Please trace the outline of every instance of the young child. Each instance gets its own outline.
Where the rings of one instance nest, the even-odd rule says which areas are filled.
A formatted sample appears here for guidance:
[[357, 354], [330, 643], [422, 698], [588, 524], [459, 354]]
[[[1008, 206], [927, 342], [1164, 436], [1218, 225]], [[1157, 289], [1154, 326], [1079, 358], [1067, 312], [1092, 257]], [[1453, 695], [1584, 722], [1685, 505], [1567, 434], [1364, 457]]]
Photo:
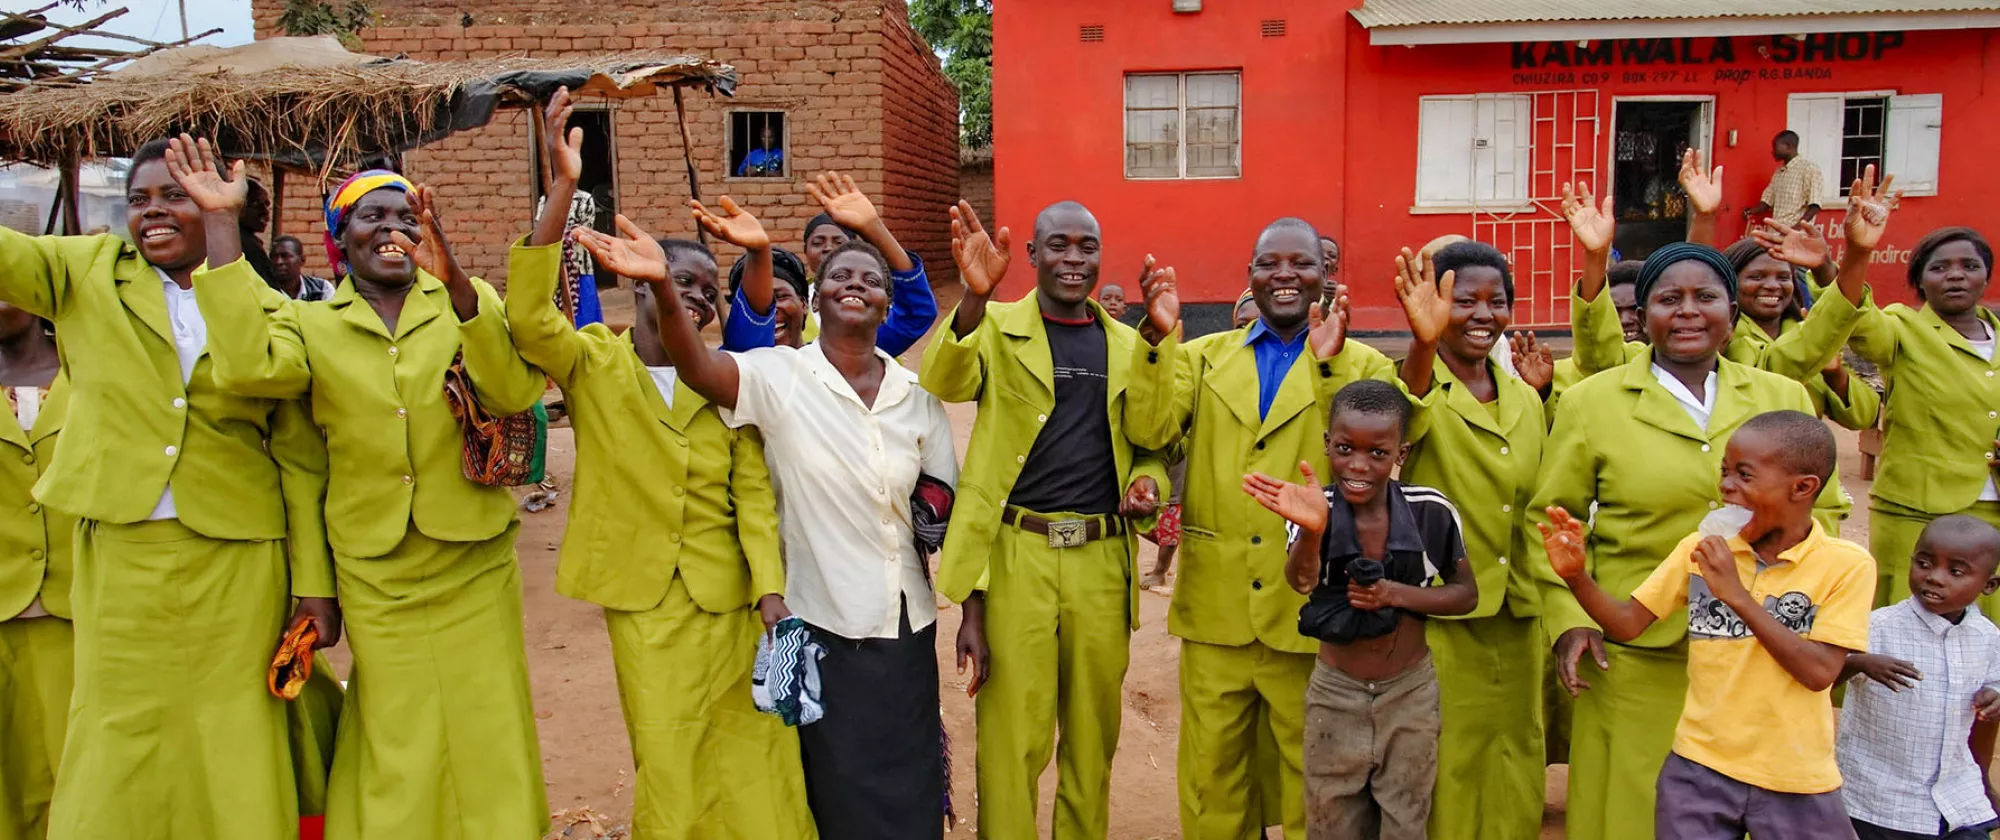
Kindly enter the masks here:
[[1656, 782], [1655, 834], [1659, 840], [1736, 840], [1747, 832], [1759, 840], [1854, 838], [1841, 802], [1841, 774], [1834, 759], [1834, 723], [1830, 693], [1850, 652], [1865, 650], [1875, 574], [1873, 559], [1859, 545], [1827, 535], [1812, 517], [1812, 504], [1835, 466], [1835, 441], [1821, 420], [1800, 411], [1774, 411], [1750, 418], [1729, 439], [1722, 463], [1721, 500], [1751, 515], [1734, 537], [1690, 534], [1627, 600], [1610, 597], [1587, 572], [1583, 525], [1561, 508], [1549, 508], [1550, 524], [1541, 526], [1551, 565], [1610, 641], [1635, 638], [1661, 617], [1687, 616], [1689, 686], [1671, 750]]
[[1437, 770], [1439, 694], [1422, 623], [1426, 615], [1465, 615], [1477, 605], [1476, 580], [1467, 566], [1456, 509], [1436, 490], [1395, 482], [1390, 476], [1410, 450], [1405, 440], [1412, 407], [1397, 385], [1366, 379], [1343, 386], [1333, 400], [1327, 447], [1335, 483], [1320, 488], [1309, 464], [1300, 463], [1304, 485], [1255, 474], [1245, 477], [1244, 490], [1291, 523], [1287, 581], [1311, 598], [1298, 617], [1300, 633], [1322, 640], [1306, 697], [1304, 765], [1308, 839], [1424, 839]]
[[1850, 683], [1842, 713], [1838, 750], [1846, 811], [1860, 840], [1983, 840], [1999, 826], [1986, 782], [1991, 749], [1969, 749], [1967, 737], [1983, 748], [1993, 742], [1989, 725], [2000, 717], [2000, 628], [1980, 613], [1974, 602], [2000, 588], [2000, 530], [1971, 515], [1957, 514], [1936, 519], [1923, 530], [1910, 562], [1909, 598], [1872, 613], [1868, 653], [1848, 655], [1842, 678], [1863, 677]]

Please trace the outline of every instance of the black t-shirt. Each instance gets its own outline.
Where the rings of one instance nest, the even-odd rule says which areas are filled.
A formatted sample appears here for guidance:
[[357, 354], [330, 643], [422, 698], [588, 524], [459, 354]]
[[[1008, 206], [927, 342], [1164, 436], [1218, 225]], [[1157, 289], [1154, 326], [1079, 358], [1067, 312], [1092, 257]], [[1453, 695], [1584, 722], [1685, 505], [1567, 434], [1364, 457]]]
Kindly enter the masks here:
[[[1458, 563], [1465, 555], [1458, 515], [1450, 501], [1438, 490], [1391, 481], [1387, 487], [1390, 522], [1385, 546], [1388, 558], [1367, 560], [1380, 565], [1381, 579], [1422, 587], [1434, 579], [1454, 581]], [[1352, 508], [1335, 487], [1322, 488], [1329, 507], [1328, 523], [1322, 538], [1320, 578], [1299, 616], [1299, 631], [1304, 635], [1339, 644], [1386, 635], [1394, 630], [1401, 611], [1390, 607], [1365, 612], [1353, 608], [1347, 598], [1350, 563], [1362, 558]], [[1298, 539], [1297, 525], [1288, 525], [1290, 540]]]
[[1053, 361], [1054, 405], [1029, 452], [1008, 501], [1010, 505], [1041, 513], [1116, 514], [1121, 494], [1113, 449], [1108, 408], [1107, 341], [1104, 326], [1095, 320], [1073, 324], [1044, 318]]

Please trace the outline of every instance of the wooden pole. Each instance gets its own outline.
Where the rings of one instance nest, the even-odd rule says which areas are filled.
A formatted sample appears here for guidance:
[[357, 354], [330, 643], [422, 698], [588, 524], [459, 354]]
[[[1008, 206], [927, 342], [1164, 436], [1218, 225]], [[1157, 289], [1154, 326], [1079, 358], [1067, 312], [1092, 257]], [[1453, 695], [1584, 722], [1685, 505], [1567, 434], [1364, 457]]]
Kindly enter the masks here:
[[271, 190], [272, 214], [270, 236], [272, 245], [282, 233], [285, 202], [285, 180], [286, 171], [284, 167], [274, 162], [271, 168], [272, 185]]
[[[685, 163], [691, 196], [695, 201], [700, 201], [702, 197], [699, 185], [696, 165], [692, 156], [691, 142], [687, 126], [682, 93], [680, 86], [675, 86], [672, 90]], [[705, 231], [698, 223], [695, 228], [698, 239], [705, 244], [707, 240]]]
[[82, 233], [79, 208], [79, 198], [78, 171], [80, 164], [75, 158], [65, 162], [60, 176], [58, 189], [62, 199], [63, 235], [77, 235]]

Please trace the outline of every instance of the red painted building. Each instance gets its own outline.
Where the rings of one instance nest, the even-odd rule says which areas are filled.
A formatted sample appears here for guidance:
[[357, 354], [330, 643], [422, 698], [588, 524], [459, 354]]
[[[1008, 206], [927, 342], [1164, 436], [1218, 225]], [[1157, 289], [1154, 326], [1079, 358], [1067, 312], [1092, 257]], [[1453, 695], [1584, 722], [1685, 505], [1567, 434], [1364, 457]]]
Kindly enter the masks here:
[[[1008, 0], [994, 20], [995, 204], [1000, 223], [1025, 232], [1039, 207], [1067, 197], [1090, 205], [1105, 228], [1107, 281], [1133, 276], [1148, 251], [1178, 269], [1184, 301], [1226, 304], [1242, 290], [1254, 236], [1275, 216], [1301, 215], [1338, 240], [1360, 330], [1402, 329], [1389, 278], [1395, 251], [1446, 234], [1469, 235], [1503, 248], [1516, 264], [1520, 324], [1564, 325], [1576, 255], [1557, 211], [1562, 183], [1581, 180], [1619, 197], [1621, 255], [1635, 258], [1684, 235], [1686, 208], [1675, 181], [1680, 152], [1692, 145], [1725, 167], [1724, 241], [1744, 234], [1741, 210], [1755, 204], [1774, 168], [1770, 139], [1786, 127], [1802, 134], [1802, 152], [1826, 173], [1828, 199], [1818, 221], [1839, 239], [1841, 178], [1869, 162], [1882, 162], [1909, 191], [1872, 274], [1879, 300], [1912, 300], [1903, 278], [1912, 244], [1934, 227], [1963, 223], [2000, 236], [1992, 201], [2000, 182], [1994, 137], [2000, 132], [2000, 0], [1767, 0], [1758, 4], [1712, 0], [1537, 0], [1505, 4], [1474, 0]], [[1023, 265], [1008, 279], [1018, 290], [1031, 281]]]

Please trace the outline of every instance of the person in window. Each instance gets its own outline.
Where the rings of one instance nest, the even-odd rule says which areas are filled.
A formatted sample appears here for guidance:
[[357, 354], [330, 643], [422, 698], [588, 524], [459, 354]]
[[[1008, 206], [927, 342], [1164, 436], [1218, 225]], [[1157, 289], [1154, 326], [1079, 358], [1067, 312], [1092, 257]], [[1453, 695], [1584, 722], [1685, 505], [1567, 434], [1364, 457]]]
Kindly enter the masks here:
[[1773, 139], [1773, 155], [1780, 165], [1765, 189], [1759, 202], [1744, 210], [1745, 220], [1766, 216], [1787, 225], [1813, 221], [1821, 209], [1820, 204], [1824, 197], [1822, 174], [1818, 167], [1810, 161], [1798, 156], [1799, 134], [1785, 129]]
[[272, 286], [291, 299], [310, 302], [329, 300], [335, 291], [332, 283], [323, 278], [303, 273], [304, 258], [302, 242], [296, 236], [282, 235], [273, 240], [270, 250], [270, 260], [276, 281]]
[[784, 152], [779, 143], [779, 135], [775, 127], [768, 123], [760, 130], [760, 146], [747, 153], [736, 171], [737, 177], [782, 177], [784, 173]]

